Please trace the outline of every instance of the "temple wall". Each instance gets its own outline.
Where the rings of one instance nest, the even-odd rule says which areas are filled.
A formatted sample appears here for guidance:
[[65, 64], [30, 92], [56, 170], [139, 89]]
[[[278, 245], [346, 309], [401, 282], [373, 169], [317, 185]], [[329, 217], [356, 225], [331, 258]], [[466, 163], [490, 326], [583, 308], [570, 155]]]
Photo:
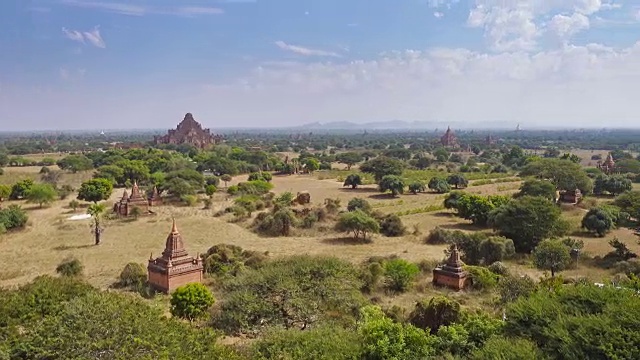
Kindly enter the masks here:
[[165, 274], [149, 271], [148, 272], [148, 281], [150, 285], [151, 285], [158, 290], [162, 291], [166, 291], [169, 287], [169, 280], [167, 275]]
[[462, 278], [450, 277], [438, 274], [434, 274], [434, 280], [433, 278], [434, 283], [456, 289], [460, 289], [464, 288], [464, 284], [466, 280], [466, 278]]
[[173, 275], [169, 280], [169, 285], [168, 287], [170, 292], [183, 285], [190, 283], [198, 282], [202, 282], [202, 271], [192, 271], [194, 272], [180, 274], [178, 275]]

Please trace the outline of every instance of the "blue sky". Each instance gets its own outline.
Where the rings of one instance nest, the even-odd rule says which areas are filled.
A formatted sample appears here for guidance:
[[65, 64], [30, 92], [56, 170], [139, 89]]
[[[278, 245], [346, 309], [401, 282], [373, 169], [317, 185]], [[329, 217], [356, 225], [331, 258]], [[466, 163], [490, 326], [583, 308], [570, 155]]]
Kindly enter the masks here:
[[510, 121], [539, 126], [563, 124], [574, 126], [632, 126], [640, 114], [636, 99], [640, 82], [640, 1], [572, 0], [270, 0], [239, 0], [4, 0], [0, 2], [0, 122], [3, 130], [172, 127], [188, 111], [208, 127], [298, 125], [308, 122], [406, 120], [463, 122], [476, 127], [487, 121]]

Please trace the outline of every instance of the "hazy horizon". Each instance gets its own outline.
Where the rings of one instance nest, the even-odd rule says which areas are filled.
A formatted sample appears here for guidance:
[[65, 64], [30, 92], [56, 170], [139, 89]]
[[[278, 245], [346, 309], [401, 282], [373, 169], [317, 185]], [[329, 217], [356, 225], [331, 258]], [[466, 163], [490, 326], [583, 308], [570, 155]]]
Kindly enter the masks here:
[[187, 111], [211, 130], [295, 127], [310, 123], [415, 121], [481, 129], [497, 121], [532, 129], [555, 128], [635, 128], [640, 112], [635, 95], [640, 88], [640, 4], [630, 0], [549, 0], [534, 2], [527, 0], [408, 0], [400, 2], [385, 0], [155, 0], [8, 0], [0, 2], [0, 131], [51, 131], [107, 129], [173, 129]]

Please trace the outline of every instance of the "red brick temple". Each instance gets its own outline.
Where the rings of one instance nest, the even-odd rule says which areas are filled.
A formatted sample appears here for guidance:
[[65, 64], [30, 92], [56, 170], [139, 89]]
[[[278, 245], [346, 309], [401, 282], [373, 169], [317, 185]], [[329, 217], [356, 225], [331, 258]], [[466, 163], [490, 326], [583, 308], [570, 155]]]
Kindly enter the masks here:
[[615, 162], [611, 154], [612, 153], [609, 153], [604, 162], [598, 164], [598, 168], [606, 174], [609, 175], [613, 173], [614, 173], [615, 167]]
[[437, 285], [445, 286], [456, 290], [460, 290], [464, 288], [469, 274], [463, 269], [464, 264], [460, 259], [460, 255], [456, 245], [454, 245], [448, 260], [444, 265], [436, 267], [433, 271], [433, 283]]
[[130, 196], [125, 188], [121, 200], [114, 205], [113, 211], [121, 216], [131, 216], [134, 208], [140, 208], [140, 215], [150, 214], [149, 207], [149, 200], [141, 192], [138, 186], [137, 182], [134, 182]]
[[156, 186], [154, 186], [151, 194], [148, 199], [148, 205], [151, 206], [155, 206], [162, 205], [162, 199], [159, 194], [158, 190]]
[[149, 285], [158, 291], [169, 293], [181, 286], [190, 283], [201, 282], [203, 277], [203, 263], [199, 256], [189, 256], [184, 246], [183, 240], [178, 230], [174, 219], [171, 231], [166, 240], [165, 248], [160, 257], [154, 259], [152, 255], [149, 260], [148, 267], [148, 281]]
[[441, 138], [441, 142], [444, 147], [454, 148], [458, 148], [459, 146], [457, 139], [457, 138], [452, 130], [451, 130], [449, 126], [447, 130], [445, 133]]
[[178, 124], [176, 129], [169, 130], [167, 134], [163, 136], [154, 136], [154, 144], [189, 144], [200, 148], [204, 148], [210, 145], [219, 144], [222, 140], [222, 136], [211, 134], [210, 129], [203, 129], [200, 123], [196, 121], [191, 113], [187, 113], [182, 121]]

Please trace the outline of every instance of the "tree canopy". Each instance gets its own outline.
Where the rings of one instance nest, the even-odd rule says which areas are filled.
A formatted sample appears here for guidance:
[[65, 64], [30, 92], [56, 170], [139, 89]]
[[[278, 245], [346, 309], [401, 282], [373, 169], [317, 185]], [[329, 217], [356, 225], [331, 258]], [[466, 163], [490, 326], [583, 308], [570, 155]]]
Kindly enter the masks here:
[[381, 156], [374, 159], [367, 161], [360, 166], [360, 171], [373, 174], [376, 181], [377, 182], [381, 181], [384, 176], [390, 175], [401, 176], [404, 169], [404, 164], [399, 160], [392, 158]]
[[558, 190], [573, 190], [578, 189], [585, 194], [591, 193], [593, 189], [593, 183], [581, 166], [569, 160], [552, 158], [540, 158], [530, 162], [524, 167], [520, 173], [521, 176], [533, 176], [543, 180], [547, 180], [554, 184]]
[[112, 182], [107, 179], [101, 178], [96, 178], [83, 182], [78, 192], [78, 199], [96, 203], [103, 200], [106, 200], [110, 197], [113, 190], [113, 186]]
[[561, 235], [564, 230], [561, 218], [561, 210], [550, 201], [541, 197], [524, 196], [517, 199], [512, 200], [500, 207], [493, 210], [489, 216], [489, 222], [492, 227], [497, 230], [503, 235], [513, 240], [517, 251], [527, 253], [533, 250], [539, 242], [555, 235]]

